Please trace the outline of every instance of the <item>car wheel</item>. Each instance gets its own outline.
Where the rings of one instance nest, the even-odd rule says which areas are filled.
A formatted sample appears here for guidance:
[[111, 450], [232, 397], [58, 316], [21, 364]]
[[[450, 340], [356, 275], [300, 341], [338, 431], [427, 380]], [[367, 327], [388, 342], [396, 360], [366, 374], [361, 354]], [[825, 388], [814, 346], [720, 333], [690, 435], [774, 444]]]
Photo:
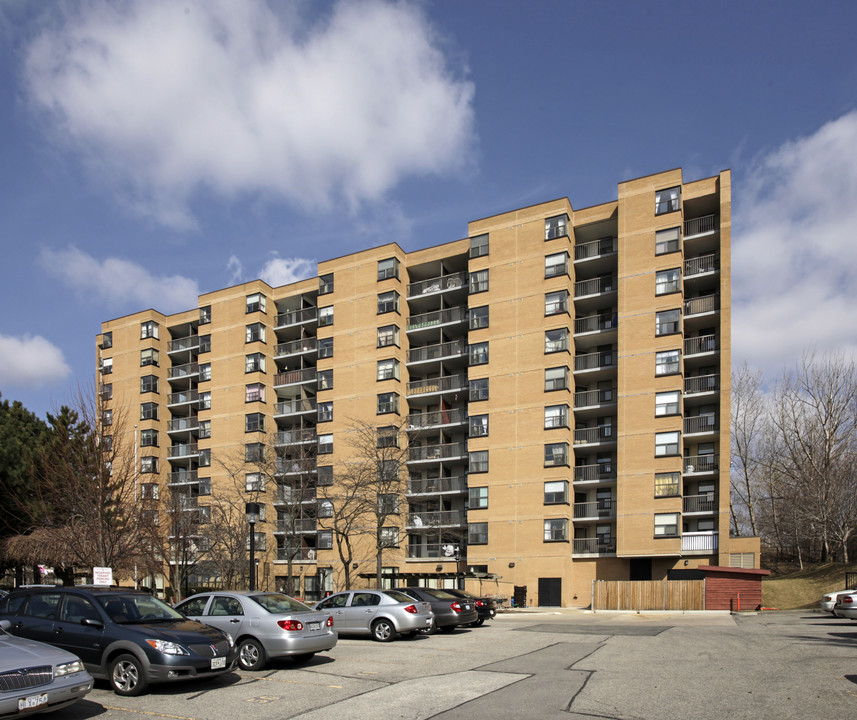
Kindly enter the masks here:
[[471, 623], [470, 624], [471, 627], [478, 627], [484, 624], [485, 620], [484, 618], [480, 618], [475, 621]]
[[436, 623], [433, 619], [430, 626], [424, 628], [420, 628], [419, 630], [420, 634], [431, 635], [437, 632], [437, 627]]
[[314, 657], [315, 653], [313, 652], [309, 652], [305, 653], [296, 654], [291, 656], [292, 661], [297, 664], [303, 664], [310, 661]]
[[259, 641], [253, 638], [249, 638], [242, 641], [239, 646], [238, 653], [238, 659], [239, 665], [242, 669], [250, 671], [260, 670], [266, 664], [266, 653]]
[[141, 661], [132, 654], [124, 654], [115, 658], [110, 665], [109, 680], [111, 687], [116, 694], [129, 697], [136, 696], [142, 693], [147, 688], [147, 682]]
[[457, 627], [456, 625], [448, 625], [440, 627], [441, 632], [446, 633], [451, 633], [455, 631]]
[[371, 626], [373, 638], [380, 642], [388, 642], [394, 640], [397, 633], [392, 623], [389, 620], [381, 619], [374, 622]]

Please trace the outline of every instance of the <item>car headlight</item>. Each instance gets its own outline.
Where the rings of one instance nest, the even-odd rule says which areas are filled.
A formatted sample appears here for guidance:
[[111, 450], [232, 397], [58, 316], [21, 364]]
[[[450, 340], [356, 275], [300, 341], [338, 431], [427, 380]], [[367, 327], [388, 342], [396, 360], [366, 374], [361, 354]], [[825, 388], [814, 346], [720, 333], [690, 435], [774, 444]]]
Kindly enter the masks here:
[[82, 672], [84, 668], [83, 664], [79, 659], [71, 662], [60, 664], [54, 667], [54, 677], [60, 677]]
[[174, 642], [155, 639], [147, 639], [146, 642], [159, 652], [169, 655], [190, 655], [189, 651], [180, 645]]

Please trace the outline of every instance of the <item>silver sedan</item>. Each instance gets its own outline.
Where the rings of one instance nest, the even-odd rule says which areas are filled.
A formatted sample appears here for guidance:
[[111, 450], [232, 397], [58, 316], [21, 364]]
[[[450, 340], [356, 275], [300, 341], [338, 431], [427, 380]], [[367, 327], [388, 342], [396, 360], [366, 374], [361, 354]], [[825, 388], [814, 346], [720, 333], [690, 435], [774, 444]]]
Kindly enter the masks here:
[[260, 591], [224, 591], [203, 593], [191, 597], [176, 606], [177, 610], [190, 618], [215, 627], [231, 635], [238, 648], [238, 663], [243, 670], [261, 670], [270, 658], [289, 657], [296, 662], [307, 662], [318, 652], [328, 651], [335, 646], [338, 638], [331, 613], [317, 612], [295, 599], [280, 593]]
[[399, 635], [406, 637], [412, 636], [419, 630], [432, 626], [433, 614], [429, 603], [417, 601], [405, 594], [394, 590], [356, 590], [336, 593], [315, 605], [316, 610], [332, 613], [338, 630], [342, 633], [369, 634], [376, 640], [383, 642], [391, 641]]

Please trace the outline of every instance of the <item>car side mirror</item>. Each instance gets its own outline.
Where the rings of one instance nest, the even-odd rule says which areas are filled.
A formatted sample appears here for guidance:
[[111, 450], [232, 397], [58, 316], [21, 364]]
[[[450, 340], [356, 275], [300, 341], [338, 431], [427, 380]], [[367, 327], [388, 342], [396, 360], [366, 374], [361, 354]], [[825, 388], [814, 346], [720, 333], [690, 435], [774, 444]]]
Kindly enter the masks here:
[[105, 626], [101, 620], [89, 618], [81, 618], [80, 624], [84, 626], [90, 626], [98, 628], [102, 628]]

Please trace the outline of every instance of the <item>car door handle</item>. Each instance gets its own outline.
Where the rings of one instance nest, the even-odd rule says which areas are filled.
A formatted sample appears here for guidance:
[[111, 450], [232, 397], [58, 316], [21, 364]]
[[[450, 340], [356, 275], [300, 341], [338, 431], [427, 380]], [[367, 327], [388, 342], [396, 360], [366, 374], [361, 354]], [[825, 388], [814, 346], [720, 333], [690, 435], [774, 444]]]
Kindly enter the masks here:
[[63, 633], [63, 629], [61, 628], [55, 628], [54, 631], [56, 635], [59, 635]]
[[236, 623], [234, 624], [240, 623], [240, 620], [236, 618], [234, 618], [229, 620], [230, 623]]

